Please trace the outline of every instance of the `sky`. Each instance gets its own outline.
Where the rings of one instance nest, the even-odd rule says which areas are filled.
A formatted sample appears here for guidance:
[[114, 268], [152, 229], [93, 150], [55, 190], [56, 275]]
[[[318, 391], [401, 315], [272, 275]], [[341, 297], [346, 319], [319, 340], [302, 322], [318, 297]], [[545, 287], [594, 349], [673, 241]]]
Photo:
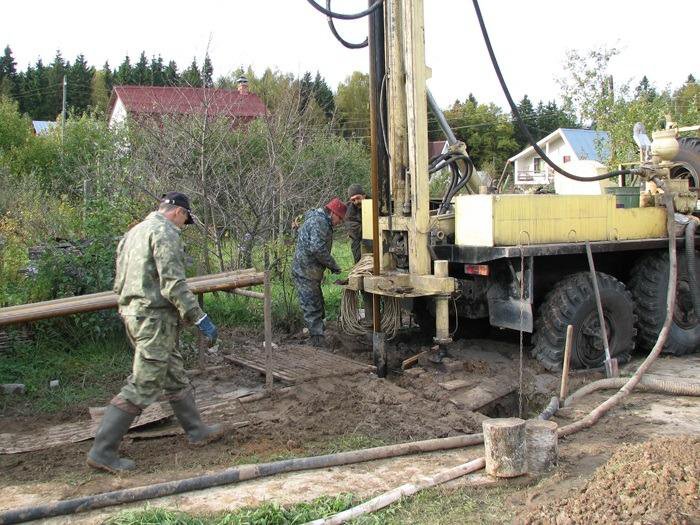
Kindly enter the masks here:
[[[127, 53], [135, 63], [143, 49], [148, 56], [161, 54], [165, 60], [175, 59], [181, 71], [196, 57], [200, 64], [208, 47], [216, 77], [250, 64], [257, 74], [269, 67], [298, 75], [319, 71], [333, 90], [355, 70], [368, 72], [368, 50], [347, 50], [330, 33], [324, 16], [303, 0], [200, 0], [187, 2], [179, 0], [123, 0], [115, 2], [77, 0], [5, 2], [0, 21], [0, 45], [10, 45], [20, 70], [40, 57], [48, 64], [58, 48], [71, 63], [77, 54], [83, 53], [90, 64], [100, 67], [107, 59], [112, 67], [118, 66]], [[567, 49], [587, 50], [603, 46], [620, 48], [621, 52], [610, 64], [617, 84], [630, 80], [635, 86], [644, 74], [658, 88], [680, 86], [690, 73], [700, 79], [700, 59], [688, 36], [696, 34], [700, 10], [700, 0], [680, 0], [480, 0], [481, 8], [502, 71], [516, 102], [526, 93], [532, 101], [559, 99], [560, 88], [555, 80], [563, 75], [562, 67]], [[507, 104], [490, 63], [470, 0], [425, 0], [426, 61], [433, 73], [427, 84], [442, 108], [473, 93], [479, 102], [492, 102], [504, 108]], [[337, 21], [338, 31], [349, 41], [363, 41], [367, 31], [367, 21]], [[332, 5], [337, 12], [355, 12], [367, 7], [367, 0], [335, 0]]]

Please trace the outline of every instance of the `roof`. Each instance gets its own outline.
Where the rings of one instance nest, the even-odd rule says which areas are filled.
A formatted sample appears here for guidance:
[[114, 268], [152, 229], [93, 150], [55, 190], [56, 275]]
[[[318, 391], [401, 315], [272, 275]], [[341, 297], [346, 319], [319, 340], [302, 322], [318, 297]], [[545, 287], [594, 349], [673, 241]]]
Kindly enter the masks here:
[[52, 121], [45, 121], [33, 120], [32, 123], [34, 130], [36, 134], [48, 133], [55, 125], [56, 127], [56, 122]]
[[242, 93], [233, 90], [209, 88], [175, 87], [141, 86], [114, 86], [112, 93], [109, 106], [110, 115], [118, 98], [124, 105], [128, 114], [148, 114], [152, 115], [175, 114], [197, 114], [202, 112], [206, 101], [208, 105], [207, 112], [212, 115], [222, 115], [232, 117], [245, 117], [252, 118], [266, 115], [267, 108], [258, 96], [252, 93]]
[[[577, 156], [579, 160], [595, 160], [600, 162], [604, 162], [610, 157], [610, 138], [608, 132], [604, 131], [566, 128], [559, 128], [537, 142], [538, 146], [542, 147], [560, 137], [568, 144]], [[524, 156], [534, 153], [534, 148], [530, 146], [509, 159], [512, 162]]]
[[447, 141], [443, 140], [437, 141], [428, 141], [428, 155], [430, 159], [444, 152]]

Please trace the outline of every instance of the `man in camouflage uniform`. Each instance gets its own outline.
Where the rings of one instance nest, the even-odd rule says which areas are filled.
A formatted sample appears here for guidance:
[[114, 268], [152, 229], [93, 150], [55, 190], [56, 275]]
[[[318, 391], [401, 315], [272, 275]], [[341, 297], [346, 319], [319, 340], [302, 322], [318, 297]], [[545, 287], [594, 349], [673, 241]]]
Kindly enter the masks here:
[[299, 229], [292, 269], [292, 274], [297, 291], [305, 323], [309, 331], [311, 344], [315, 346], [325, 346], [324, 326], [325, 306], [321, 286], [325, 269], [329, 269], [333, 274], [338, 274], [342, 271], [331, 255], [333, 228], [343, 222], [347, 209], [344, 203], [339, 198], [334, 198], [322, 208], [310, 210], [305, 214], [303, 223]]
[[[348, 191], [348, 196], [347, 213], [345, 219], [345, 224], [351, 243], [351, 249], [353, 256], [354, 263], [357, 264], [362, 256], [362, 202], [367, 196], [360, 184], [354, 183], [349, 186]], [[372, 323], [372, 306], [373, 308], [371, 293], [361, 292], [365, 314], [362, 323], [366, 325]]]
[[114, 290], [118, 297], [119, 312], [123, 320], [128, 337], [135, 351], [132, 373], [118, 395], [111, 400], [96, 434], [94, 443], [87, 457], [87, 463], [92, 467], [114, 473], [134, 469], [134, 461], [118, 457], [119, 444], [133, 421], [143, 410], [164, 394], [192, 445], [202, 445], [221, 437], [223, 430], [220, 425], [208, 426], [203, 423], [195, 403], [193, 390], [185, 373], [182, 356], [178, 348], [178, 329], [179, 317], [196, 325], [213, 345], [217, 339], [217, 329], [200, 307], [196, 298], [188, 289], [185, 279], [185, 258], [180, 228], [193, 222], [188, 197], [181, 193], [171, 192], [164, 195], [159, 208], [126, 234], [118, 246]]

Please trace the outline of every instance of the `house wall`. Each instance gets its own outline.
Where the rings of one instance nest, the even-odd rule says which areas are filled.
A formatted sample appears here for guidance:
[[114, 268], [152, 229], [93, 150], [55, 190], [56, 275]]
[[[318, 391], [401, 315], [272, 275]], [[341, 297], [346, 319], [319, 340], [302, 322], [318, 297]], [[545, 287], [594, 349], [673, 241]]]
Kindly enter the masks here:
[[112, 128], [122, 123], [126, 120], [127, 116], [126, 108], [120, 98], [117, 98], [115, 105], [109, 119], [109, 127]]
[[[535, 170], [535, 158], [539, 157], [534, 151], [515, 160], [514, 164], [514, 168], [516, 176], [516, 184], [546, 184], [552, 181], [554, 171], [544, 161], [540, 161], [540, 170]], [[578, 160], [575, 153], [563, 139], [561, 136], [556, 136], [550, 141], [541, 146], [544, 151], [553, 161], [559, 165], [564, 165], [564, 157], [569, 156], [571, 161]]]

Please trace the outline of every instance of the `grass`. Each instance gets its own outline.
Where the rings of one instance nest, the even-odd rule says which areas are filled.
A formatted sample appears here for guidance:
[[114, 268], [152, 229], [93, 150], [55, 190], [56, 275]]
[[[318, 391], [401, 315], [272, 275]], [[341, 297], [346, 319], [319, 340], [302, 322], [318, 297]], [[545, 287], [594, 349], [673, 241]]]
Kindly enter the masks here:
[[333, 497], [321, 497], [307, 503], [300, 503], [286, 507], [273, 503], [267, 503], [255, 508], [247, 507], [239, 509], [233, 512], [201, 517], [191, 516], [185, 513], [157, 508], [147, 508], [139, 510], [123, 512], [105, 522], [109, 525], [233, 525], [294, 525], [329, 516], [342, 511], [352, 506], [355, 503], [351, 494], [343, 494]]
[[[28, 392], [23, 396], [0, 396], [0, 408], [4, 414], [6, 410], [29, 408], [34, 412], [50, 413], [81, 405], [97, 399], [102, 399], [117, 392], [111, 392], [116, 381], [123, 381], [131, 369], [132, 353], [124, 339], [117, 339], [100, 342], [88, 342], [72, 347], [55, 342], [45, 341], [19, 346], [9, 354], [0, 357], [0, 383], [24, 383]], [[58, 379], [59, 387], [49, 388], [49, 382]]]
[[[510, 493], [510, 489], [499, 487], [450, 489], [443, 486], [423, 491], [412, 497], [405, 498], [375, 513], [365, 515], [349, 522], [356, 525], [399, 525], [406, 524], [445, 525], [458, 523], [463, 524], [500, 524], [511, 523], [514, 516], [506, 501]], [[147, 507], [139, 510], [122, 512], [105, 523], [112, 525], [153, 525], [157, 524], [190, 525], [294, 525], [329, 516], [363, 502], [350, 494], [341, 494], [336, 496], [324, 496], [307, 503], [300, 503], [286, 507], [273, 503], [266, 503], [256, 508], [246, 507], [232, 512], [206, 516], [194, 516], [187, 513]]]

